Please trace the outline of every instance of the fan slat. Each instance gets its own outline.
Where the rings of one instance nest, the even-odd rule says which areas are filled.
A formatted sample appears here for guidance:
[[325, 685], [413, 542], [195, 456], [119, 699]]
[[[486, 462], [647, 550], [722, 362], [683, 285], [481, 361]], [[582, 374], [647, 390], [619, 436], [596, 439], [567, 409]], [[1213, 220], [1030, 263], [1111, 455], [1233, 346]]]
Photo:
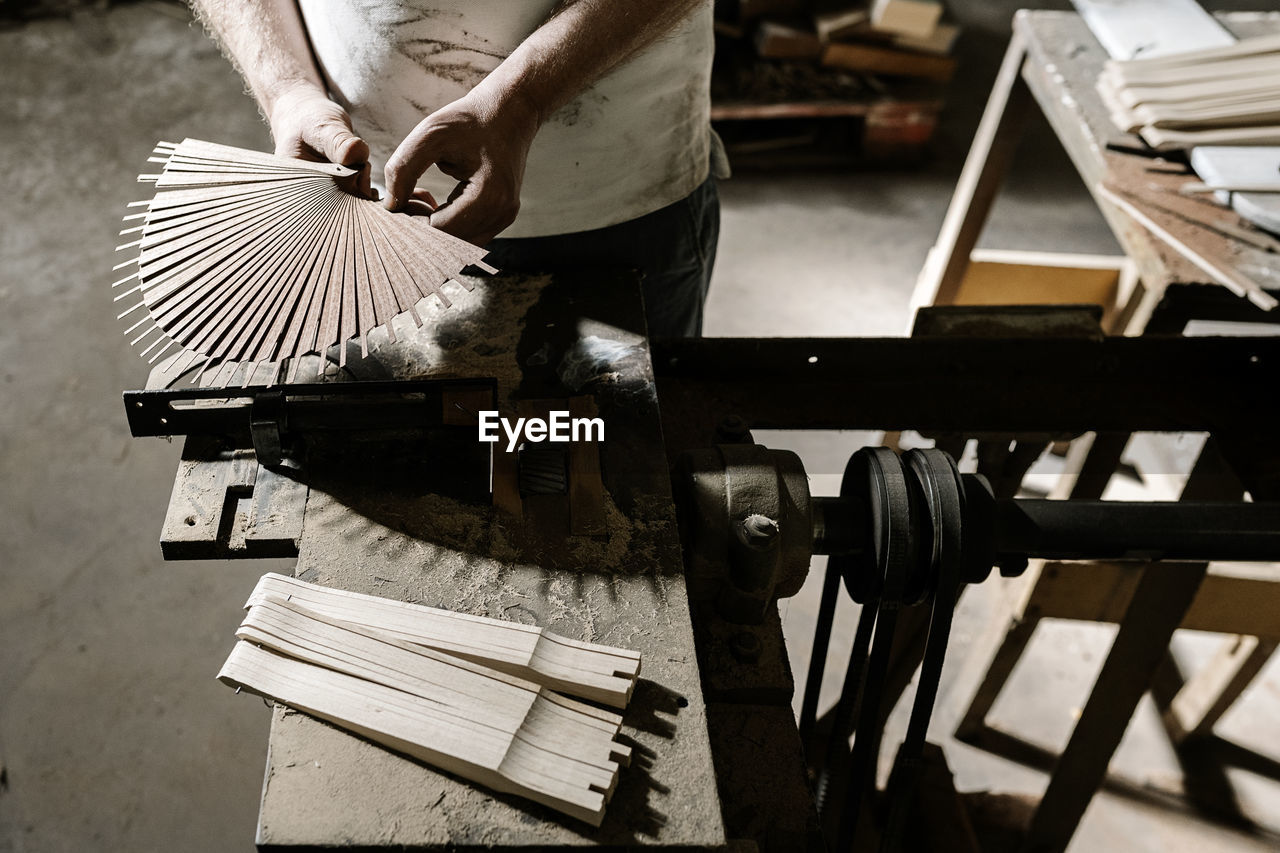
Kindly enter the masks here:
[[178, 144], [159, 142], [147, 162], [164, 166], [158, 174], [141, 176], [157, 185], [153, 198], [128, 205], [146, 210], [125, 216], [143, 224], [123, 229], [121, 235], [139, 237], [119, 249], [137, 249], [136, 257], [115, 265], [117, 270], [136, 264], [136, 273], [113, 284], [116, 302], [141, 293], [141, 298], [119, 315], [128, 325], [127, 334], [153, 362], [177, 344], [187, 350], [187, 368], [202, 360], [200, 383], [278, 381], [282, 359], [291, 359], [290, 378], [295, 374], [301, 356], [341, 344], [339, 363], [345, 365], [348, 342], [359, 338], [362, 354], [367, 354], [368, 334], [383, 326], [394, 343], [394, 318], [406, 313], [421, 327], [416, 303], [433, 293], [448, 307], [442, 287], [469, 265], [483, 265], [484, 250], [431, 227], [426, 218], [388, 212], [381, 204], [346, 192], [357, 170], [336, 164], [299, 160], [190, 139]]

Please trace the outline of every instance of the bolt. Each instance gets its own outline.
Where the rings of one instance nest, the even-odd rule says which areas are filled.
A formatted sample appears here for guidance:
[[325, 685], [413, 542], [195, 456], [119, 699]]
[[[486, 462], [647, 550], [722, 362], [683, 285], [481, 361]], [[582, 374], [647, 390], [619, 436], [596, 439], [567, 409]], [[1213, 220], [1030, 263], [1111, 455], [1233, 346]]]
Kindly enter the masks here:
[[746, 420], [739, 415], [731, 414], [722, 419], [717, 428], [717, 432], [720, 438], [729, 442], [738, 442], [746, 439], [749, 434], [750, 427]]
[[778, 522], [764, 514], [752, 514], [741, 521], [738, 527], [738, 534], [742, 541], [750, 548], [763, 551], [772, 546], [776, 541], [780, 532]]
[[753, 632], [744, 630], [736, 633], [731, 637], [729, 643], [731, 652], [734, 658], [743, 663], [750, 663], [758, 660], [761, 652], [761, 644], [759, 639]]

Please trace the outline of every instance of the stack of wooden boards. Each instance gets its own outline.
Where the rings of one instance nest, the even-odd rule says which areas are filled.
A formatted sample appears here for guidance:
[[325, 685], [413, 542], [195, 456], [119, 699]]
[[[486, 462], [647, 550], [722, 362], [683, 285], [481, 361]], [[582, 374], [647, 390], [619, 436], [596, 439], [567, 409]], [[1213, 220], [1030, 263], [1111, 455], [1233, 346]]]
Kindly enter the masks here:
[[1108, 60], [1097, 86], [1114, 122], [1122, 131], [1139, 134], [1147, 144], [1161, 150], [1190, 148], [1201, 145], [1280, 145], [1280, 33], [1223, 45], [1144, 59]]
[[[432, 227], [427, 218], [390, 212], [379, 202], [352, 194], [357, 172], [340, 165], [299, 160], [188, 139], [179, 144], [160, 142], [149, 162], [164, 164], [161, 173], [139, 175], [139, 180], [156, 184], [155, 197], [129, 205], [146, 209], [125, 217], [125, 221], [142, 220], [120, 233], [137, 237], [117, 250], [138, 249], [138, 255], [115, 268], [135, 267], [131, 275], [114, 283], [118, 300], [135, 300], [119, 317], [131, 323], [126, 332], [135, 346], [151, 338], [141, 353], [153, 362], [176, 344], [188, 352], [183, 371], [202, 358], [206, 367], [231, 363], [274, 363], [273, 382], [282, 361], [357, 339], [367, 355], [369, 332], [382, 327], [395, 342], [394, 318], [407, 314], [421, 327], [417, 304], [432, 295], [449, 306], [443, 287], [458, 275], [469, 264], [496, 273], [482, 262], [486, 251]], [[343, 346], [339, 359], [345, 364], [347, 347]]]
[[1241, 216], [1254, 224], [1275, 234], [1280, 234], [1280, 146], [1200, 146], [1191, 151], [1190, 164], [1204, 183], [1204, 190], [1213, 192], [1220, 203], [1229, 204]]
[[641, 669], [638, 652], [566, 639], [533, 626], [473, 616], [324, 587], [275, 574], [264, 575], [246, 604], [247, 616], [237, 632], [238, 641], [218, 676], [221, 681], [301, 710], [389, 748], [498, 791], [521, 795], [598, 827], [622, 766], [629, 763], [630, 749], [614, 739], [621, 727], [621, 715], [561, 695], [554, 690], [621, 708], [628, 702]]
[[722, 35], [744, 35], [752, 29], [756, 54], [763, 59], [811, 60], [828, 68], [876, 76], [915, 78], [943, 82], [949, 80], [954, 70], [954, 60], [950, 56], [959, 28], [940, 21], [944, 7], [935, 0], [881, 0], [834, 10], [816, 11], [816, 5], [805, 0], [739, 0], [736, 16], [725, 10], [735, 4], [717, 4], [718, 28]]

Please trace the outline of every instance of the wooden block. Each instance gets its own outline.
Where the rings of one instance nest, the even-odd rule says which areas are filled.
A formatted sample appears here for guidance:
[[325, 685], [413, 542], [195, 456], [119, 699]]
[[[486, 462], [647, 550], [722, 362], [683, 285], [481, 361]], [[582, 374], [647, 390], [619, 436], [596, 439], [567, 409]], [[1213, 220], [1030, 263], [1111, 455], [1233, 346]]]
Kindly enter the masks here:
[[904, 35], [898, 35], [894, 37], [892, 42], [895, 47], [936, 55], [950, 55], [960, 32], [959, 26], [953, 24], [941, 23], [934, 28], [932, 33], [924, 37], [916, 37]]
[[225, 558], [235, 549], [231, 539], [238, 539], [243, 548], [244, 528], [237, 523], [239, 499], [251, 496], [259, 467], [252, 449], [227, 450], [215, 442], [199, 437], [190, 437], [185, 442], [160, 537], [161, 549], [165, 559], [204, 559]]
[[853, 44], [831, 43], [823, 50], [822, 65], [871, 74], [920, 78], [942, 82], [949, 80], [954, 72], [955, 62], [951, 57], [933, 56], [887, 48]]
[[519, 490], [519, 457], [516, 451], [508, 452], [500, 441], [491, 445], [492, 449], [491, 463], [492, 467], [492, 494], [493, 506], [514, 521], [519, 522], [524, 520], [523, 502]]
[[309, 488], [306, 484], [283, 473], [259, 466], [256, 473], [247, 527], [245, 533], [246, 549], [261, 555], [296, 556], [303, 529], [304, 514]]
[[930, 0], [874, 0], [871, 9], [871, 22], [877, 29], [914, 38], [927, 38], [932, 33], [940, 18], [943, 10], [941, 3]]
[[[1025, 607], [1032, 618], [1055, 618], [1114, 623], [1122, 619], [1142, 572], [1142, 564], [1095, 562], [1051, 562], [1045, 564], [1035, 591]], [[1236, 577], [1210, 572], [1180, 626], [1184, 629], [1255, 636], [1269, 642], [1280, 641], [1280, 579]]]
[[865, 9], [858, 7], [818, 14], [813, 17], [815, 31], [819, 39], [823, 42], [838, 40], [854, 34], [866, 25], [869, 19], [868, 13]]
[[1046, 253], [978, 250], [974, 252], [951, 304], [959, 305], [1044, 305], [1095, 304], [1104, 307], [1104, 326], [1127, 296], [1123, 289], [1125, 262], [1124, 257], [1073, 255]]
[[757, 26], [754, 42], [759, 57], [775, 59], [816, 59], [822, 55], [823, 46], [817, 34], [791, 25], [765, 19]]
[[[598, 441], [571, 442], [569, 452], [569, 481], [570, 529], [574, 535], [602, 536], [607, 534], [604, 494], [600, 463], [602, 449]], [[587, 418], [594, 417], [599, 414], [592, 398], [579, 396], [569, 399], [570, 418]]]

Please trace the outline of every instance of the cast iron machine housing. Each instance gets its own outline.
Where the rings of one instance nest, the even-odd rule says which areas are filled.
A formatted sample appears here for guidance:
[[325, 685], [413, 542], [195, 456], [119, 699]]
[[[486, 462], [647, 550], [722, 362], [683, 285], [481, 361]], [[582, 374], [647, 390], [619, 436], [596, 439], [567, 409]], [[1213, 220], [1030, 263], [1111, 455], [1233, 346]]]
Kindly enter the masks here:
[[[1276, 560], [1280, 553], [1280, 458], [1258, 417], [1255, 397], [1280, 377], [1280, 345], [1269, 339], [1035, 337], [1006, 326], [1004, 336], [861, 340], [735, 339], [660, 342], [653, 348], [668, 452], [671, 459], [690, 584], [713, 617], [696, 620], [705, 685], [716, 665], [701, 654], [706, 622], [757, 622], [777, 598], [801, 584], [811, 555], [830, 555], [799, 726], [831, 849], [850, 850], [860, 822], [877, 822], [883, 850], [899, 849], [957, 596], [965, 583], [981, 582], [996, 566], [1006, 575], [1020, 574], [1030, 558], [1140, 560]], [[794, 454], [752, 445], [751, 430], [915, 429], [925, 435], [975, 437], [1000, 445], [1067, 440], [1091, 431], [1118, 456], [1127, 435], [1139, 431], [1208, 432], [1207, 450], [1254, 499], [1146, 504], [1080, 499], [1061, 501], [1011, 499], [1010, 485], [960, 473], [943, 450], [915, 450], [900, 457], [886, 448], [866, 448], [849, 459], [839, 498], [811, 497]], [[905, 607], [928, 612], [921, 673], [906, 737], [884, 798], [878, 798], [874, 776], [883, 720], [903, 685], [883, 682], [895, 624]], [[840, 585], [863, 607], [841, 698], [826, 719], [817, 721], [817, 703]], [[1077, 498], [1108, 478], [1116, 460], [1089, 459]], [[824, 745], [816, 737], [824, 727], [831, 732]], [[853, 752], [845, 745], [856, 730]]]
[[[882, 446], [858, 450], [847, 463], [839, 498], [811, 497], [800, 459], [792, 453], [741, 442], [684, 454], [677, 468], [676, 487], [692, 595], [714, 604], [721, 619], [756, 625], [775, 601], [799, 591], [812, 555], [830, 555], [799, 725], [801, 738], [812, 738], [840, 582], [853, 600], [863, 605], [841, 697], [835, 709], [825, 754], [817, 760], [816, 797], [819, 810], [838, 809], [836, 850], [850, 849], [867, 794], [873, 790], [880, 737], [875, 727], [887, 712], [884, 685], [898, 612], [905, 606], [929, 605], [928, 635], [906, 738], [897, 754], [882, 831], [882, 851], [900, 850], [958, 595], [963, 584], [983, 582], [995, 565], [1008, 577], [1022, 573], [1030, 559], [1252, 560], [1280, 560], [1280, 502], [1124, 502], [997, 499], [983, 475], [960, 473], [952, 456], [938, 449], [914, 449], [900, 455]], [[852, 753], [845, 758], [847, 737], [857, 731]], [[845, 791], [837, 802], [832, 787]]]

